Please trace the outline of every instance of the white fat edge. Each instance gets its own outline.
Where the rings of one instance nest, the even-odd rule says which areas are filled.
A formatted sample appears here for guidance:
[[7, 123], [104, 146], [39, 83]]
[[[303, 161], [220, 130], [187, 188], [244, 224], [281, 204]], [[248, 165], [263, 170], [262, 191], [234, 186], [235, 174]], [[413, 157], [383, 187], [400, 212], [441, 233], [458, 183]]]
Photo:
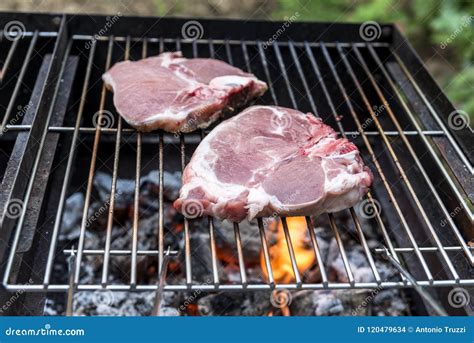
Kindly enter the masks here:
[[255, 78], [242, 76], [232, 75], [224, 75], [226, 76], [221, 76], [213, 78], [209, 83], [209, 86], [214, 87], [221, 89], [231, 89], [235, 87], [235, 85], [238, 86], [245, 86], [255, 80]]
[[169, 68], [172, 64], [178, 65], [184, 68], [187, 68], [180, 64], [188, 59], [181, 57], [182, 56], [181, 52], [169, 53], [164, 53], [159, 55], [162, 59], [161, 66], [168, 69], [174, 73], [177, 77], [191, 85], [196, 86], [202, 84], [198, 82], [197, 83], [196, 79], [189, 76], [179, 70], [179, 68], [174, 70]]
[[190, 111], [180, 111], [176, 112], [171, 110], [168, 107], [166, 110], [156, 113], [148, 117], [147, 118], [143, 123], [146, 124], [153, 122], [156, 122], [156, 120], [177, 121], [184, 119], [188, 116], [189, 112]]
[[162, 66], [167, 68], [172, 64], [178, 64], [187, 60], [186, 58], [182, 57], [182, 53], [179, 51], [175, 52], [168, 52], [162, 53], [156, 57], [162, 57], [161, 67]]
[[255, 188], [250, 188], [250, 190], [247, 199], [247, 203], [245, 207], [248, 211], [247, 219], [250, 221], [254, 219], [257, 215], [265, 209], [269, 207], [273, 208], [277, 211], [283, 207], [283, 205], [276, 196], [268, 194], [261, 185]]
[[107, 72], [102, 75], [102, 79], [104, 83], [110, 85], [113, 91], [115, 92], [116, 88], [116, 84], [114, 79], [110, 73], [108, 72]]
[[333, 196], [329, 194], [326, 197], [324, 202], [321, 207], [321, 213], [325, 212], [330, 213], [337, 212], [346, 209], [355, 205], [360, 201], [360, 193], [358, 188], [352, 188], [342, 196], [338, 195]]
[[[353, 168], [354, 164], [359, 164], [354, 158], [358, 155], [358, 151], [352, 151], [346, 154], [335, 156], [330, 156], [322, 157], [322, 165], [325, 176], [325, 184], [324, 182], [325, 193], [338, 194], [343, 194], [350, 190], [354, 188], [359, 189], [359, 185], [360, 181], [364, 178], [366, 172], [362, 170], [362, 172], [357, 173], [353, 173]], [[338, 167], [334, 169], [329, 168], [327, 161], [336, 159], [346, 159], [352, 162], [348, 165], [345, 165], [338, 163]], [[327, 173], [332, 170], [336, 170], [340, 172], [335, 177], [328, 181]]]

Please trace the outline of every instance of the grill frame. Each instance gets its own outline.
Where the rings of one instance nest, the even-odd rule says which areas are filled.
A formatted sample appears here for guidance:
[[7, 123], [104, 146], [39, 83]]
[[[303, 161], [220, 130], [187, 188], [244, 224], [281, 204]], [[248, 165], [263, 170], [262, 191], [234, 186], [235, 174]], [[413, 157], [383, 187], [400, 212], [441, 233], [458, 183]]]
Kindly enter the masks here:
[[[273, 278], [263, 221], [258, 219], [259, 230], [269, 278], [267, 283], [253, 284], [247, 282], [239, 225], [234, 225], [241, 279], [241, 284], [220, 284], [216, 266], [215, 235], [213, 221], [209, 218], [209, 232], [213, 265], [212, 284], [193, 284], [191, 264], [190, 229], [188, 219], [184, 223], [185, 247], [186, 285], [164, 285], [164, 291], [224, 291], [290, 289], [334, 289], [411, 288], [415, 286], [402, 272], [398, 282], [382, 282], [374, 265], [372, 253], [388, 253], [397, 261], [399, 254], [413, 251], [421, 263], [414, 267], [427, 273], [427, 280], [417, 280], [417, 285], [423, 287], [474, 286], [474, 278], [462, 278], [457, 274], [469, 271], [452, 262], [446, 252], [462, 251], [474, 266], [472, 251], [463, 240], [461, 230], [468, 238], [472, 231], [472, 203], [463, 193], [462, 165], [471, 169], [472, 152], [467, 145], [469, 134], [468, 129], [456, 131], [449, 129], [447, 115], [455, 109], [430, 76], [409, 44], [394, 25], [381, 25], [381, 38], [371, 43], [364, 42], [359, 35], [359, 24], [305, 23], [293, 23], [272, 49], [294, 108], [298, 107], [281, 50], [289, 49], [303, 86], [315, 114], [318, 113], [295, 48], [305, 49], [307, 56], [311, 56], [313, 48], [321, 49], [337, 85], [355, 120], [361, 110], [354, 108], [350, 97], [328, 50], [334, 48], [339, 52], [342, 62], [356, 86], [379, 130], [367, 132], [359, 125], [365, 135], [355, 132], [346, 132], [336, 119], [342, 135], [356, 135], [362, 138], [366, 147], [371, 146], [370, 137], [381, 137], [387, 146], [392, 146], [388, 137], [400, 137], [417, 162], [417, 154], [405, 136], [420, 137], [439, 168], [436, 177], [445, 177], [451, 189], [447, 195], [437, 197], [447, 221], [454, 226], [459, 241], [451, 246], [442, 245], [430, 219], [426, 220], [429, 231], [436, 242], [428, 247], [419, 247], [408, 223], [404, 225], [413, 248], [395, 248], [380, 214], [375, 217], [387, 247], [369, 251], [363, 230], [354, 209], [349, 210], [361, 242], [377, 282], [357, 283], [353, 279], [337, 225], [332, 214], [328, 215], [349, 279], [349, 283], [330, 283], [323, 271], [321, 284], [306, 284], [301, 281], [291, 244], [289, 253], [292, 260], [296, 282], [289, 284], [276, 284]], [[10, 248], [2, 285], [9, 291], [25, 290], [34, 292], [67, 291], [72, 296], [74, 290], [160, 290], [160, 285], [136, 285], [136, 262], [139, 255], [158, 257], [159, 274], [166, 254], [177, 255], [177, 251], [165, 251], [163, 236], [163, 173], [160, 173], [159, 204], [160, 221], [157, 250], [138, 251], [138, 210], [134, 214], [132, 247], [128, 250], [112, 250], [110, 246], [115, 188], [122, 135], [134, 134], [134, 129], [124, 128], [119, 116], [117, 128], [100, 129], [81, 127], [81, 116], [84, 109], [92, 64], [88, 63], [76, 126], [49, 126], [54, 89], [64, 70], [65, 61], [73, 41], [80, 40], [87, 41], [106, 24], [107, 18], [103, 16], [81, 16], [37, 14], [0, 13], [0, 25], [15, 19], [23, 22], [33, 37], [37, 35], [56, 38], [52, 66], [48, 71], [42, 105], [36, 109], [36, 121], [29, 125], [6, 125], [8, 130], [28, 133], [40, 142], [41, 133], [52, 132], [64, 133], [73, 132], [72, 143], [81, 134], [94, 134], [94, 149], [92, 153], [94, 164], [101, 135], [115, 136], [115, 153], [106, 247], [101, 250], [84, 250], [88, 202], [86, 201], [78, 249], [63, 251], [73, 256], [70, 283], [55, 285], [49, 283], [54, 260], [59, 225], [75, 154], [75, 145], [71, 144], [67, 169], [51, 240], [45, 274], [41, 281], [26, 285], [9, 281], [16, 256], [13, 252], [18, 245], [22, 231], [13, 227], [17, 220], [7, 220], [5, 213], [9, 201], [2, 202], [3, 243], [12, 239], [13, 248], [3, 245], [2, 254]], [[105, 36], [99, 37], [90, 50], [88, 61], [92, 62], [96, 47], [102, 41], [108, 41], [110, 50], [115, 42], [124, 42], [128, 47], [140, 37], [147, 52], [146, 44], [160, 44], [160, 51], [166, 43], [174, 43], [178, 51], [182, 44], [192, 44], [193, 55], [197, 53], [197, 45], [208, 45], [212, 56], [215, 44], [223, 44], [229, 53], [231, 46], [240, 45], [248, 70], [252, 72], [247, 50], [251, 46], [257, 47], [272, 100], [277, 104], [279, 99], [273, 86], [261, 38], [272, 36], [284, 23], [250, 21], [242, 28], [242, 22], [234, 20], [197, 20], [203, 25], [205, 34], [213, 38], [184, 42], [179, 38], [181, 26], [190, 19], [121, 17]], [[396, 81], [381, 62], [379, 66], [388, 81], [393, 79], [393, 90], [400, 102], [406, 101], [405, 110], [417, 130], [406, 131], [401, 128], [385, 131], [372, 111], [371, 104], [355, 73], [351, 73], [351, 63], [344, 54], [344, 49], [355, 51], [364, 71], [364, 59], [358, 49], [367, 47], [372, 57], [378, 56], [376, 48], [388, 48], [396, 59], [415, 90], [441, 129], [424, 130], [410, 108], [412, 99], [404, 100], [396, 90]], [[130, 283], [126, 285], [112, 285], [107, 283], [108, 261], [114, 255], [130, 255], [132, 265]], [[80, 284], [81, 265], [84, 255], [104, 255], [104, 266], [101, 283], [92, 285]], [[453, 276], [440, 280], [432, 279], [423, 253], [439, 252]], [[28, 197], [34, 185], [28, 185], [24, 177], [17, 176], [7, 199]], [[436, 142], [432, 145], [427, 137], [446, 137], [455, 152], [441, 160]], [[328, 103], [332, 99], [314, 56], [309, 58], [311, 65], [321, 84]], [[186, 165], [186, 141], [196, 139], [195, 135], [179, 135], [181, 167]], [[163, 171], [164, 160], [163, 151], [168, 136], [160, 132], [158, 136], [159, 171]], [[136, 137], [137, 155], [137, 166], [140, 166], [142, 140], [147, 134], [138, 133]], [[86, 199], [90, 198], [95, 165], [91, 165]], [[99, 109], [104, 110], [107, 92], [102, 85]], [[309, 229], [316, 256], [320, 255], [314, 231]], [[26, 147], [31, 154], [42, 149], [43, 143]], [[449, 209], [462, 206], [462, 213], [451, 217]], [[405, 158], [389, 148], [393, 161]], [[368, 71], [368, 80], [376, 90], [378, 83]], [[291, 241], [287, 224], [283, 218], [285, 237]], [[134, 203], [138, 205], [139, 181], [137, 181]], [[29, 162], [24, 169], [31, 171], [37, 167]], [[141, 170], [136, 167], [135, 179], [140, 180]], [[418, 199], [417, 191], [410, 190], [411, 198]], [[404, 210], [395, 209], [402, 221]], [[422, 216], [425, 210], [421, 202], [418, 207]], [[107, 54], [107, 66], [111, 63], [111, 54]], [[405, 174], [404, 167], [399, 167], [400, 174]], [[405, 175], [405, 185], [412, 184]], [[28, 162], [23, 153], [21, 161]], [[37, 153], [37, 164], [42, 155]], [[383, 176], [385, 167], [379, 167]], [[431, 180], [425, 171], [425, 180]], [[390, 198], [396, 201], [396, 195], [392, 194]], [[451, 178], [453, 174], [457, 176], [457, 181]], [[332, 103], [333, 115], [337, 115]]]

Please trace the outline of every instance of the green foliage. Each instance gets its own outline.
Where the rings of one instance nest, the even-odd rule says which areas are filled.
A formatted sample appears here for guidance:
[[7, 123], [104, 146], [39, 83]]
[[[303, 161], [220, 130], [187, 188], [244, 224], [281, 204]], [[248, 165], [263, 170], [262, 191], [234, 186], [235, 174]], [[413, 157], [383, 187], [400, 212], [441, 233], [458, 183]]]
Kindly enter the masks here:
[[448, 94], [448, 97], [461, 109], [465, 111], [469, 114], [472, 119], [474, 119], [474, 103], [473, 99], [474, 71], [474, 66], [470, 65], [455, 76], [451, 82], [446, 85], [445, 89]]
[[443, 62], [448, 61], [458, 71], [454, 75], [451, 68], [438, 68], [435, 76], [458, 108], [465, 110], [474, 118], [474, 68], [472, 64], [474, 57], [474, 18], [474, 0], [374, 0], [337, 0], [315, 1], [291, 0], [277, 0], [277, 7], [273, 13], [276, 20], [298, 11], [300, 15], [299, 20], [338, 21], [361, 22], [372, 20], [383, 23], [388, 22], [394, 22], [398, 24], [421, 55], [428, 61], [432, 56]]

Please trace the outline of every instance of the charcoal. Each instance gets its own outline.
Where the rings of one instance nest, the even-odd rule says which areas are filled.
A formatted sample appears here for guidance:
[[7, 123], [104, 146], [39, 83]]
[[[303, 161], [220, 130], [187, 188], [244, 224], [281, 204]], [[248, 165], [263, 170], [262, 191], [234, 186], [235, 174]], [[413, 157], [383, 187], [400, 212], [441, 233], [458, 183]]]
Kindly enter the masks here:
[[86, 228], [92, 230], [100, 231], [104, 231], [107, 227], [109, 207], [109, 203], [105, 203], [100, 201], [93, 201], [88, 210], [88, 216], [86, 224]]
[[[117, 179], [116, 185], [115, 198], [115, 210], [119, 212], [127, 210], [128, 206], [133, 203], [133, 198], [135, 186], [135, 182], [133, 180], [121, 179]], [[100, 198], [100, 201], [104, 204], [110, 204], [110, 198], [112, 182], [112, 176], [103, 172], [97, 171], [95, 174], [93, 182], [95, 190], [96, 190]]]
[[301, 316], [324, 316], [341, 315], [344, 311], [344, 307], [341, 300], [336, 295], [333, 291], [303, 291], [294, 293], [295, 294], [291, 296], [290, 311], [292, 315]]
[[[163, 176], [164, 180], [163, 191], [163, 196], [165, 201], [172, 202], [177, 199], [179, 195], [179, 191], [181, 187], [181, 172], [177, 171], [178, 172], [171, 173], [165, 170]], [[142, 177], [140, 182], [140, 186], [143, 194], [146, 195], [147, 193], [157, 195], [155, 194], [159, 194], [159, 171], [151, 171], [150, 173]]]
[[[353, 244], [346, 244], [345, 248], [349, 263], [355, 282], [371, 282], [375, 281], [374, 275], [368, 263], [367, 259], [361, 246]], [[331, 281], [342, 282], [349, 282], [346, 270], [335, 239], [330, 244], [327, 262], [328, 260], [329, 276], [331, 277]]]
[[160, 309], [159, 315], [165, 317], [169, 317], [180, 316], [180, 312], [177, 309], [168, 307], [165, 307]]
[[314, 314], [317, 316], [326, 316], [341, 315], [345, 311], [341, 301], [335, 294], [329, 293], [331, 294], [325, 294], [324, 296], [320, 296], [315, 299], [314, 308], [315, 306]]
[[326, 258], [328, 255], [329, 248], [332, 236], [331, 232], [329, 231], [325, 228], [321, 227], [314, 228], [320, 252], [324, 262], [326, 262]]
[[[159, 209], [159, 171], [152, 171], [140, 179], [140, 217], [154, 215]], [[124, 219], [122, 217], [128, 214], [128, 210], [133, 207], [134, 202], [135, 184], [135, 180], [123, 179], [117, 179], [115, 199], [115, 205], [114, 218], [120, 220]], [[109, 207], [110, 197], [112, 181], [112, 175], [101, 172], [96, 172], [94, 179], [94, 188], [99, 196], [101, 206]], [[181, 172], [176, 172], [172, 173], [165, 171], [163, 176], [164, 180], [163, 191], [163, 196], [165, 201], [170, 202], [174, 201], [178, 196], [181, 185]]]
[[[212, 262], [210, 246], [209, 241], [209, 234], [201, 232], [193, 232], [190, 234], [191, 256], [191, 264], [193, 280], [197, 282], [204, 283], [209, 283], [212, 273]], [[184, 242], [183, 239], [180, 243], [180, 250], [184, 252]], [[183, 266], [185, 263], [185, 258], [184, 254], [181, 254], [181, 262]], [[222, 271], [222, 268], [219, 261], [217, 261], [218, 265], [218, 271]]]
[[75, 293], [73, 302], [75, 315], [100, 316], [149, 316], [152, 312], [154, 303], [155, 293], [153, 292], [117, 292], [105, 291], [87, 292], [84, 291]]
[[[301, 291], [292, 293], [291, 301], [289, 306], [291, 314], [294, 316], [327, 316], [342, 315], [346, 316], [351, 315], [367, 315], [367, 306], [360, 306], [366, 298], [366, 292], [362, 291], [332, 290], [325, 290], [321, 291]], [[358, 310], [354, 313], [355, 307]]]
[[407, 315], [409, 309], [407, 301], [403, 299], [399, 290], [395, 289], [391, 290], [383, 290], [376, 295], [373, 301], [373, 305], [372, 309], [374, 315], [381, 316], [398, 316]]
[[[253, 222], [243, 221], [239, 226], [243, 252], [246, 263], [251, 265], [258, 264], [260, 260], [261, 244], [258, 225]], [[214, 221], [216, 229], [216, 244], [223, 249], [229, 249], [236, 252], [235, 243], [235, 237], [233, 223], [226, 221], [220, 222]]]
[[198, 300], [198, 305], [199, 313], [204, 316], [258, 316], [267, 315], [271, 309], [270, 296], [270, 292], [266, 291], [257, 291], [255, 292], [233, 292], [209, 294]]
[[83, 210], [84, 208], [84, 195], [79, 192], [71, 195], [67, 198], [65, 203], [62, 220], [60, 233], [59, 238], [61, 240], [74, 240], [79, 238], [80, 228]]

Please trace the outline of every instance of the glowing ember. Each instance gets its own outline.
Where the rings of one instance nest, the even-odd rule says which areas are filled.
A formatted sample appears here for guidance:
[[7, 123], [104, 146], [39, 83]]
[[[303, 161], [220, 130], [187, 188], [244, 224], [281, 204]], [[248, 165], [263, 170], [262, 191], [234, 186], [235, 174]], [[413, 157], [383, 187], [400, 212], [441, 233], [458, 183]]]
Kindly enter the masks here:
[[[277, 243], [269, 247], [270, 258], [275, 282], [280, 283], [290, 283], [295, 280], [287, 244], [281, 220], [268, 223], [268, 229], [276, 233]], [[307, 226], [305, 217], [288, 217], [286, 220], [292, 243], [299, 272], [303, 273], [312, 266], [315, 261], [315, 256], [313, 251], [307, 241]], [[261, 252], [260, 257], [261, 267], [265, 275], [268, 277], [263, 252]]]

